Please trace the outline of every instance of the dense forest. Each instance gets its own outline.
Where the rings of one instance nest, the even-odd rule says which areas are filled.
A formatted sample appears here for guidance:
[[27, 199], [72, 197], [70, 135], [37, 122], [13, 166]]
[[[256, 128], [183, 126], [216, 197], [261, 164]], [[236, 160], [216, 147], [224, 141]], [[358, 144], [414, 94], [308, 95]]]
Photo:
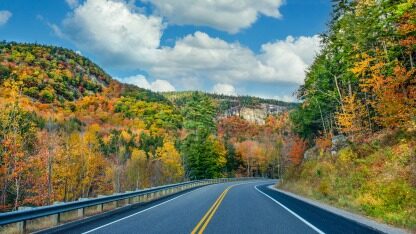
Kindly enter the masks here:
[[161, 94], [177, 105], [183, 105], [182, 101], [187, 99], [185, 98], [190, 96], [196, 92], [201, 94], [206, 95], [213, 99], [218, 105], [219, 110], [222, 111], [234, 106], [249, 107], [255, 107], [261, 104], [267, 104], [291, 108], [295, 107], [299, 104], [295, 103], [290, 103], [277, 100], [273, 99], [265, 99], [256, 97], [248, 96], [231, 96], [219, 94], [207, 93], [199, 91], [177, 91], [175, 92], [165, 92]]
[[[260, 125], [248, 122], [238, 117], [216, 118], [222, 109], [224, 98], [197, 92], [190, 92], [186, 95], [178, 94], [174, 101], [168, 95], [155, 93], [130, 85], [122, 84], [114, 80], [94, 63], [70, 50], [51, 46], [2, 42], [0, 48], [0, 175], [1, 184], [0, 210], [5, 211], [16, 209], [20, 206], [32, 206], [47, 205], [57, 201], [73, 201], [80, 198], [97, 196], [188, 180], [232, 176], [278, 176], [280, 161], [284, 161], [281, 152], [291, 153], [292, 144], [282, 144], [291, 139], [287, 125], [288, 113], [267, 117], [266, 124]], [[257, 98], [243, 97], [244, 102], [252, 105], [271, 102]], [[295, 150], [296, 158], [300, 158], [301, 151]], [[291, 158], [285, 158], [288, 164]]]
[[[416, 228], [416, 71], [415, 63], [416, 53], [416, 2], [412, 0], [334, 0], [332, 18], [328, 25], [328, 31], [321, 35], [323, 49], [307, 72], [305, 83], [298, 91], [298, 96], [302, 103], [290, 116], [294, 131], [313, 148], [307, 151], [308, 159], [288, 170], [282, 187], [342, 207], [357, 211], [395, 225]], [[342, 135], [348, 138], [343, 146], [335, 149], [333, 143]]]
[[[114, 80], [93, 62], [70, 50], [51, 46], [5, 42], [0, 42], [0, 211], [14, 210], [21, 206], [34, 206], [47, 205], [57, 201], [69, 201], [188, 180], [223, 177], [262, 176], [281, 179], [278, 187], [343, 208], [401, 227], [414, 230], [416, 224], [416, 0], [332, 0], [333, 8], [327, 31], [321, 34], [322, 46], [313, 63], [307, 70], [305, 81], [297, 93], [300, 103], [296, 104], [245, 96], [227, 96], [197, 92], [180, 92], [156, 93]], [[290, 111], [267, 116], [263, 124], [257, 124], [236, 116], [225, 116], [220, 114], [233, 106], [255, 107], [261, 104], [267, 104], [287, 107]]]

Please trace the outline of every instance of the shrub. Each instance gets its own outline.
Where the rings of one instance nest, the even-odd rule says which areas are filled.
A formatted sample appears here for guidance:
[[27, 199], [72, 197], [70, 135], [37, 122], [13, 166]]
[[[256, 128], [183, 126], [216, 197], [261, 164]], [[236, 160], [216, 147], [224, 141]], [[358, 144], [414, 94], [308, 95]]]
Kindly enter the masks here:
[[55, 100], [55, 95], [53, 91], [45, 89], [40, 92], [40, 97], [42, 102], [49, 103], [53, 102], [54, 98]]

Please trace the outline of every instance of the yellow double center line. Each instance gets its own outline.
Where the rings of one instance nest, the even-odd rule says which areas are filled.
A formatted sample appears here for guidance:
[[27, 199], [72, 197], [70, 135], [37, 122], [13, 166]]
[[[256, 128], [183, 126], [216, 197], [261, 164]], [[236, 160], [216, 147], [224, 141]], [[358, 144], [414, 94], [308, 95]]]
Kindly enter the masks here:
[[198, 223], [192, 231], [191, 234], [197, 234], [195, 233], [201, 234], [203, 233], [207, 226], [217, 210], [224, 198], [228, 192], [234, 185], [233, 185], [231, 186], [230, 186], [222, 192], [222, 193], [217, 199], [211, 207], [203, 217]]

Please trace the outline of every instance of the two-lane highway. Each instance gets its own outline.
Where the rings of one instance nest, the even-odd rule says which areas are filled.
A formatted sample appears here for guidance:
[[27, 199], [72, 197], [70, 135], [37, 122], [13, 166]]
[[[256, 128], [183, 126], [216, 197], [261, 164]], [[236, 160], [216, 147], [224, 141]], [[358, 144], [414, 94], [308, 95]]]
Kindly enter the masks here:
[[[70, 229], [61, 229], [57, 232], [74, 233], [378, 233], [367, 227], [304, 203], [298, 200], [292, 200], [273, 190], [266, 187], [274, 182], [267, 180], [265, 181], [225, 183], [207, 186], [167, 199], [114, 215], [77, 225], [72, 225]], [[313, 217], [314, 213], [318, 217]]]

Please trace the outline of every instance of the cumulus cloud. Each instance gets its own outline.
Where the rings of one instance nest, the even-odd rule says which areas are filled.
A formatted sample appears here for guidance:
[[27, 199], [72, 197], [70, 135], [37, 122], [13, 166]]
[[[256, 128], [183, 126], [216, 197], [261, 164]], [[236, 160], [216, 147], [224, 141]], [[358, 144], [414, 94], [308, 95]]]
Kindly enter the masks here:
[[153, 82], [149, 83], [145, 76], [141, 75], [135, 75], [137, 76], [132, 76], [124, 78], [116, 78], [122, 82], [135, 85], [139, 87], [157, 92], [161, 92], [176, 91], [175, 87], [165, 80], [157, 80]]
[[[61, 25], [52, 27], [58, 36], [71, 40], [83, 51], [93, 53], [101, 64], [114, 68], [120, 68], [132, 70], [145, 70], [151, 78], [161, 79], [150, 84], [144, 76], [145, 83], [139, 76], [136, 82], [143, 81], [139, 86], [150, 89], [167, 91], [176, 89], [169, 82], [174, 81], [176, 85], [182, 89], [200, 89], [213, 84], [226, 84], [238, 88], [241, 82], [258, 82], [275, 85], [284, 84], [298, 85], [303, 83], [306, 68], [311, 64], [315, 55], [320, 50], [320, 41], [318, 36], [296, 38], [289, 36], [285, 39], [263, 44], [259, 53], [255, 53], [248, 48], [236, 42], [232, 43], [210, 36], [206, 33], [197, 31], [177, 40], [172, 47], [160, 46], [160, 42], [165, 26], [161, 17], [155, 16], [148, 16], [128, 2], [121, 0], [86, 0], [74, 9], [72, 13], [68, 15]], [[248, 4], [245, 0], [241, 4]], [[197, 1], [201, 2], [212, 2], [210, 1]]]
[[235, 87], [231, 85], [222, 83], [217, 83], [213, 88], [213, 93], [220, 94], [222, 94], [232, 96], [237, 96], [237, 93]]
[[274, 76], [279, 79], [283, 79], [292, 83], [301, 84], [303, 83], [306, 69], [312, 63], [315, 56], [320, 50], [320, 37], [316, 35], [312, 37], [303, 37], [295, 38], [291, 36], [287, 36], [286, 40], [269, 43], [262, 45], [262, 54], [258, 57], [266, 66], [274, 68]]
[[58, 34], [63, 33], [65, 37], [72, 41], [83, 50], [87, 50], [100, 55], [106, 63], [128, 64], [129, 65], [139, 62], [144, 63], [154, 61], [151, 57], [155, 55], [155, 49], [159, 47], [160, 39], [164, 26], [161, 18], [152, 16], [147, 16], [138, 12], [127, 3], [123, 1], [101, 0], [87, 0], [81, 5], [75, 8], [73, 12], [64, 20], [60, 30], [53, 30]]
[[290, 36], [285, 40], [277, 41], [263, 45], [260, 53], [256, 54], [248, 48], [244, 47], [237, 43], [229, 43], [217, 38], [213, 38], [202, 32], [197, 32], [177, 41], [173, 48], [164, 48], [161, 56], [157, 65], [149, 67], [149, 71], [156, 76], [166, 79], [170, 77], [191, 77], [196, 75], [202, 79], [210, 79], [216, 82], [223, 82], [233, 84], [243, 81], [253, 81], [269, 83], [276, 83], [283, 82], [297, 84], [302, 84], [305, 76], [305, 71], [312, 62], [315, 55], [320, 50], [320, 41], [318, 36], [294, 38]]
[[122, 82], [129, 84], [132, 84], [137, 86], [141, 88], [148, 89], [150, 90], [151, 89], [151, 85], [150, 84], [147, 80], [145, 76], [141, 75], [135, 75], [137, 76], [133, 76], [122, 78], [116, 78]]
[[12, 16], [12, 13], [11, 12], [6, 10], [2, 10], [1, 12], [0, 10], [0, 26], [5, 25], [9, 20]]
[[152, 82], [151, 86], [151, 90], [158, 92], [163, 92], [176, 91], [175, 87], [168, 82], [169, 81], [163, 80], [157, 80], [153, 82]]
[[277, 18], [281, 17], [279, 10], [284, 1], [280, 0], [224, 0], [206, 1], [184, 0], [179, 1], [165, 0], [142, 0], [145, 2], [149, 2], [154, 5], [159, 15], [167, 18], [170, 23], [181, 25], [193, 25], [208, 26], [213, 28], [231, 33], [236, 33], [242, 29], [251, 26], [257, 19], [261, 15]]

